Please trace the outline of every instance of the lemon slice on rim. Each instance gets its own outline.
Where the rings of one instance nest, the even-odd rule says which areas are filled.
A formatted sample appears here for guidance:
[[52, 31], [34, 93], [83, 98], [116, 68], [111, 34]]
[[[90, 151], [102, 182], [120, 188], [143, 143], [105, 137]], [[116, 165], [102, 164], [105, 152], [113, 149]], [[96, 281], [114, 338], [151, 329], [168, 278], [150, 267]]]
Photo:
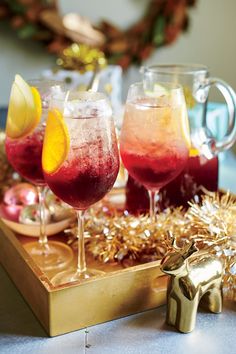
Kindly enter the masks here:
[[164, 96], [168, 96], [170, 93], [168, 89], [163, 86], [159, 84], [155, 83], [152, 91], [145, 88], [144, 90], [146, 95], [150, 97], [157, 98]]
[[44, 172], [51, 174], [57, 171], [66, 159], [68, 155], [70, 147], [70, 139], [68, 129], [65, 123], [61, 112], [56, 109], [52, 109], [54, 110], [49, 111], [47, 120], [46, 125], [43, 148], [42, 157], [42, 164]]
[[23, 79], [20, 75], [16, 75], [15, 80], [12, 86], [9, 103], [7, 120], [6, 127], [6, 135], [13, 139], [18, 139], [23, 137], [27, 135], [33, 131], [40, 121], [42, 110], [41, 100], [40, 95], [37, 89], [28, 85]]

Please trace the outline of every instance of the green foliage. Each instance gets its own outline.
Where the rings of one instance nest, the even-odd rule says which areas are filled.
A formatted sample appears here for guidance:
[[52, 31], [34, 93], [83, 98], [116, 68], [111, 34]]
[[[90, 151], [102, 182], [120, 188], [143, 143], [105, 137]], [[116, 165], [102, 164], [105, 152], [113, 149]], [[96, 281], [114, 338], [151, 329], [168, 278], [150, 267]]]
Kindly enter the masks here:
[[4, 0], [4, 1], [8, 6], [11, 11], [16, 14], [20, 14], [18, 15], [24, 14], [26, 9], [24, 5], [19, 3], [17, 0]]
[[33, 36], [37, 34], [38, 30], [38, 27], [35, 25], [28, 23], [22, 27], [17, 31], [19, 38], [24, 39], [32, 38]]
[[165, 32], [164, 34], [165, 26], [165, 17], [163, 16], [159, 16], [155, 24], [153, 34], [153, 43], [157, 46], [159, 46], [163, 44], [165, 37]]

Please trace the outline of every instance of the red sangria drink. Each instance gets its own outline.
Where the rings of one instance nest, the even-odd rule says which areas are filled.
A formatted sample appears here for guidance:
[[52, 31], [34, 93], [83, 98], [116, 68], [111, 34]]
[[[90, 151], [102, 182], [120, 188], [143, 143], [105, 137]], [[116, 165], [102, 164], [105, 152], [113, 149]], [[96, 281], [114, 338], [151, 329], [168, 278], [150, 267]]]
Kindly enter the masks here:
[[164, 186], [176, 177], [184, 168], [188, 162], [190, 140], [187, 116], [186, 105], [181, 87], [166, 84], [159, 86], [152, 90], [144, 90], [143, 85], [139, 83], [131, 86], [128, 97], [125, 109], [125, 115], [121, 131], [120, 144], [120, 150], [123, 163], [132, 178], [148, 190], [150, 201], [150, 213], [153, 220], [155, 219], [155, 194]]
[[179, 176], [163, 188], [160, 203], [162, 208], [170, 206], [182, 206], [186, 208], [189, 206], [188, 202], [192, 200], [199, 201], [199, 200], [206, 190], [212, 192], [217, 191], [218, 187], [218, 156], [213, 157], [212, 159], [208, 159], [203, 156], [195, 155], [197, 156], [190, 156], [186, 167]]
[[6, 153], [9, 161], [15, 170], [23, 177], [27, 180], [34, 184], [39, 185], [43, 185], [45, 184], [41, 161], [42, 157], [42, 152], [44, 132], [45, 128], [43, 124], [39, 124], [32, 133], [20, 139], [12, 139], [9, 137], [6, 138], [5, 149], [6, 147]]
[[134, 145], [132, 151], [125, 150], [125, 146], [122, 146], [121, 151], [122, 161], [132, 177], [142, 185], [151, 190], [158, 190], [176, 177], [183, 169], [186, 164], [188, 157], [188, 150], [184, 147], [179, 146], [179, 148], [175, 147], [175, 149], [163, 149], [163, 146], [161, 144], [157, 143], [155, 147], [155, 154], [153, 151], [154, 144], [146, 144], [145, 148], [146, 152], [138, 151], [138, 146]]
[[38, 210], [39, 216], [39, 233], [31, 236], [40, 236], [37, 241], [25, 243], [24, 247], [40, 268], [44, 271], [49, 271], [62, 269], [73, 261], [73, 253], [70, 247], [60, 242], [52, 241], [48, 242], [46, 230], [45, 217], [45, 199], [46, 185], [42, 169], [42, 152], [45, 129], [45, 120], [48, 110], [49, 99], [53, 91], [58, 91], [60, 83], [42, 80], [35, 80], [28, 83], [23, 80], [19, 75], [16, 75], [15, 80], [12, 87], [8, 111], [6, 130], [6, 153], [9, 161], [15, 170], [23, 177], [30, 182], [36, 185], [38, 193], [39, 206]]
[[[188, 202], [192, 200], [198, 201], [206, 190], [214, 192], [218, 190], [218, 155], [209, 160], [203, 156], [196, 155], [192, 156], [190, 155], [186, 166], [178, 176], [161, 189], [158, 204], [159, 208], [163, 209], [174, 206], [174, 207], [181, 206], [188, 208]], [[149, 205], [148, 192], [144, 187], [130, 176], [129, 175], [126, 186], [126, 204], [125, 206], [126, 210], [133, 214], [139, 214], [147, 212]]]
[[[52, 191], [61, 199], [70, 205], [77, 209], [85, 210], [90, 206], [103, 198], [111, 189], [116, 179], [119, 168], [119, 163], [115, 134], [113, 130], [110, 142], [97, 134], [93, 135], [92, 130], [98, 128], [102, 120], [107, 119], [103, 117], [92, 118], [79, 118], [77, 123], [78, 127], [77, 133], [80, 134], [80, 126], [83, 130], [83, 134], [88, 134], [92, 140], [88, 143], [77, 144], [75, 138], [75, 145], [71, 145], [69, 154], [66, 160], [59, 170], [51, 174], [45, 173], [45, 178]], [[68, 123], [67, 119], [64, 120]]]
[[[77, 134], [87, 134], [90, 138], [90, 142], [80, 144], [74, 139], [75, 144], [71, 143], [69, 154], [66, 160], [60, 168], [55, 172], [51, 174], [45, 172], [45, 177], [50, 188], [60, 199], [77, 209], [86, 209], [104, 197], [107, 192], [110, 191], [116, 179], [119, 167], [118, 154], [114, 130], [111, 134], [111, 141], [104, 137], [104, 131], [99, 132], [100, 128], [103, 124], [102, 122], [107, 117], [99, 117], [95, 118], [92, 117], [88, 118], [78, 118], [76, 122], [77, 126], [76, 130]], [[71, 136], [76, 135], [74, 126], [70, 132]], [[65, 122], [69, 125], [68, 119], [65, 118]], [[75, 118], [72, 122], [75, 123]]]
[[78, 261], [77, 268], [60, 273], [52, 279], [53, 284], [56, 285], [73, 281], [81, 281], [101, 273], [95, 269], [90, 269], [86, 267], [85, 257], [83, 223], [85, 210], [95, 203], [102, 199], [111, 189], [117, 177], [119, 169], [119, 159], [117, 143], [111, 108], [109, 103], [103, 94], [91, 92], [75, 92], [71, 91], [61, 98], [54, 97], [47, 121], [43, 150], [43, 155], [42, 160], [45, 179], [50, 188], [57, 196], [70, 205], [76, 210], [78, 219]]
[[[190, 157], [185, 169], [181, 172], [179, 176], [162, 188], [160, 195], [159, 203], [163, 208], [170, 205], [175, 206], [182, 205], [188, 208], [188, 201], [194, 198], [197, 201], [205, 189], [212, 191], [216, 191], [218, 186], [218, 153], [229, 149], [234, 143], [236, 138], [235, 131], [236, 117], [235, 112], [236, 96], [234, 90], [226, 83], [216, 77], [212, 78], [207, 67], [199, 64], [171, 63], [173, 64], [160, 64], [143, 67], [141, 68], [143, 85], [148, 87], [150, 82], [154, 82], [153, 86], [159, 82], [169, 82], [180, 84], [183, 88], [187, 105], [191, 134], [193, 150], [190, 151]], [[208, 115], [209, 91], [213, 85], [222, 92], [228, 107], [229, 117], [225, 133], [216, 139], [212, 133], [212, 128], [214, 124], [216, 129], [218, 118]], [[126, 194], [127, 196], [127, 210], [135, 210], [136, 199], [139, 198], [137, 202], [138, 209], [137, 212], [145, 206], [147, 196], [144, 190], [141, 190], [137, 197], [137, 188], [142, 188], [130, 177], [127, 184]]]

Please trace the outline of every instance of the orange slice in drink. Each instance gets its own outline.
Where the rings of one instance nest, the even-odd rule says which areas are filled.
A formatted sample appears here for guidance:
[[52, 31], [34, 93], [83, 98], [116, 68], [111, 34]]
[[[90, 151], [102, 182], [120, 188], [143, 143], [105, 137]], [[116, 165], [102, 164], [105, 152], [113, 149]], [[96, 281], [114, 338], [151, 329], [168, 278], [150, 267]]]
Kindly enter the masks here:
[[12, 86], [9, 103], [7, 120], [6, 127], [6, 132], [7, 136], [13, 139], [18, 139], [23, 137], [31, 133], [35, 128], [38, 124], [40, 120], [42, 111], [41, 99], [39, 93], [37, 89], [29, 86], [23, 79], [20, 75], [16, 75], [15, 80]]
[[31, 91], [33, 96], [34, 102], [34, 107], [36, 112], [36, 116], [38, 121], [38, 123], [42, 114], [42, 105], [41, 98], [39, 92], [36, 87], [31, 87]]
[[182, 110], [181, 115], [182, 120], [181, 125], [182, 135], [186, 145], [189, 150], [190, 150], [191, 147], [190, 132], [189, 122], [187, 112], [185, 104], [181, 109]]
[[42, 156], [42, 163], [43, 169], [46, 173], [51, 174], [57, 171], [66, 159], [68, 155], [70, 147], [70, 139], [68, 129], [65, 123], [61, 112], [56, 109], [49, 111], [49, 112], [46, 124]]
[[190, 151], [189, 152], [189, 156], [191, 157], [195, 157], [200, 155], [199, 150], [195, 148], [191, 147]]

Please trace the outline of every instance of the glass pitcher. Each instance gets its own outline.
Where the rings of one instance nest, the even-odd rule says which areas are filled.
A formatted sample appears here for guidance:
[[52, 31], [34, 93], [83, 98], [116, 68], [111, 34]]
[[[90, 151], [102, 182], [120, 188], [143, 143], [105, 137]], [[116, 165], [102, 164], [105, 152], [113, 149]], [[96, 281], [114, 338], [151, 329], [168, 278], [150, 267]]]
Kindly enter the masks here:
[[[141, 68], [141, 72], [143, 76], [143, 83], [147, 90], [151, 83], [156, 82], [156, 88], [157, 92], [162, 89], [157, 82], [169, 82], [181, 84], [184, 90], [188, 111], [191, 134], [192, 145], [188, 165], [182, 173], [163, 190], [161, 204], [165, 207], [171, 205], [183, 205], [187, 206], [187, 202], [192, 199], [198, 199], [201, 192], [206, 189], [210, 191], [216, 191], [218, 187], [218, 153], [228, 149], [233, 145], [236, 139], [236, 95], [233, 89], [221, 79], [211, 77], [207, 67], [203, 65], [191, 64], [161, 64]], [[220, 139], [213, 135], [209, 127], [207, 116], [207, 106], [209, 91], [212, 86], [217, 87], [225, 98], [228, 110], [228, 125], [226, 129], [226, 133]], [[147, 197], [144, 191], [129, 178], [126, 191], [127, 201], [127, 209], [133, 212], [135, 208], [135, 205], [139, 207], [139, 211], [143, 212], [147, 204]]]

